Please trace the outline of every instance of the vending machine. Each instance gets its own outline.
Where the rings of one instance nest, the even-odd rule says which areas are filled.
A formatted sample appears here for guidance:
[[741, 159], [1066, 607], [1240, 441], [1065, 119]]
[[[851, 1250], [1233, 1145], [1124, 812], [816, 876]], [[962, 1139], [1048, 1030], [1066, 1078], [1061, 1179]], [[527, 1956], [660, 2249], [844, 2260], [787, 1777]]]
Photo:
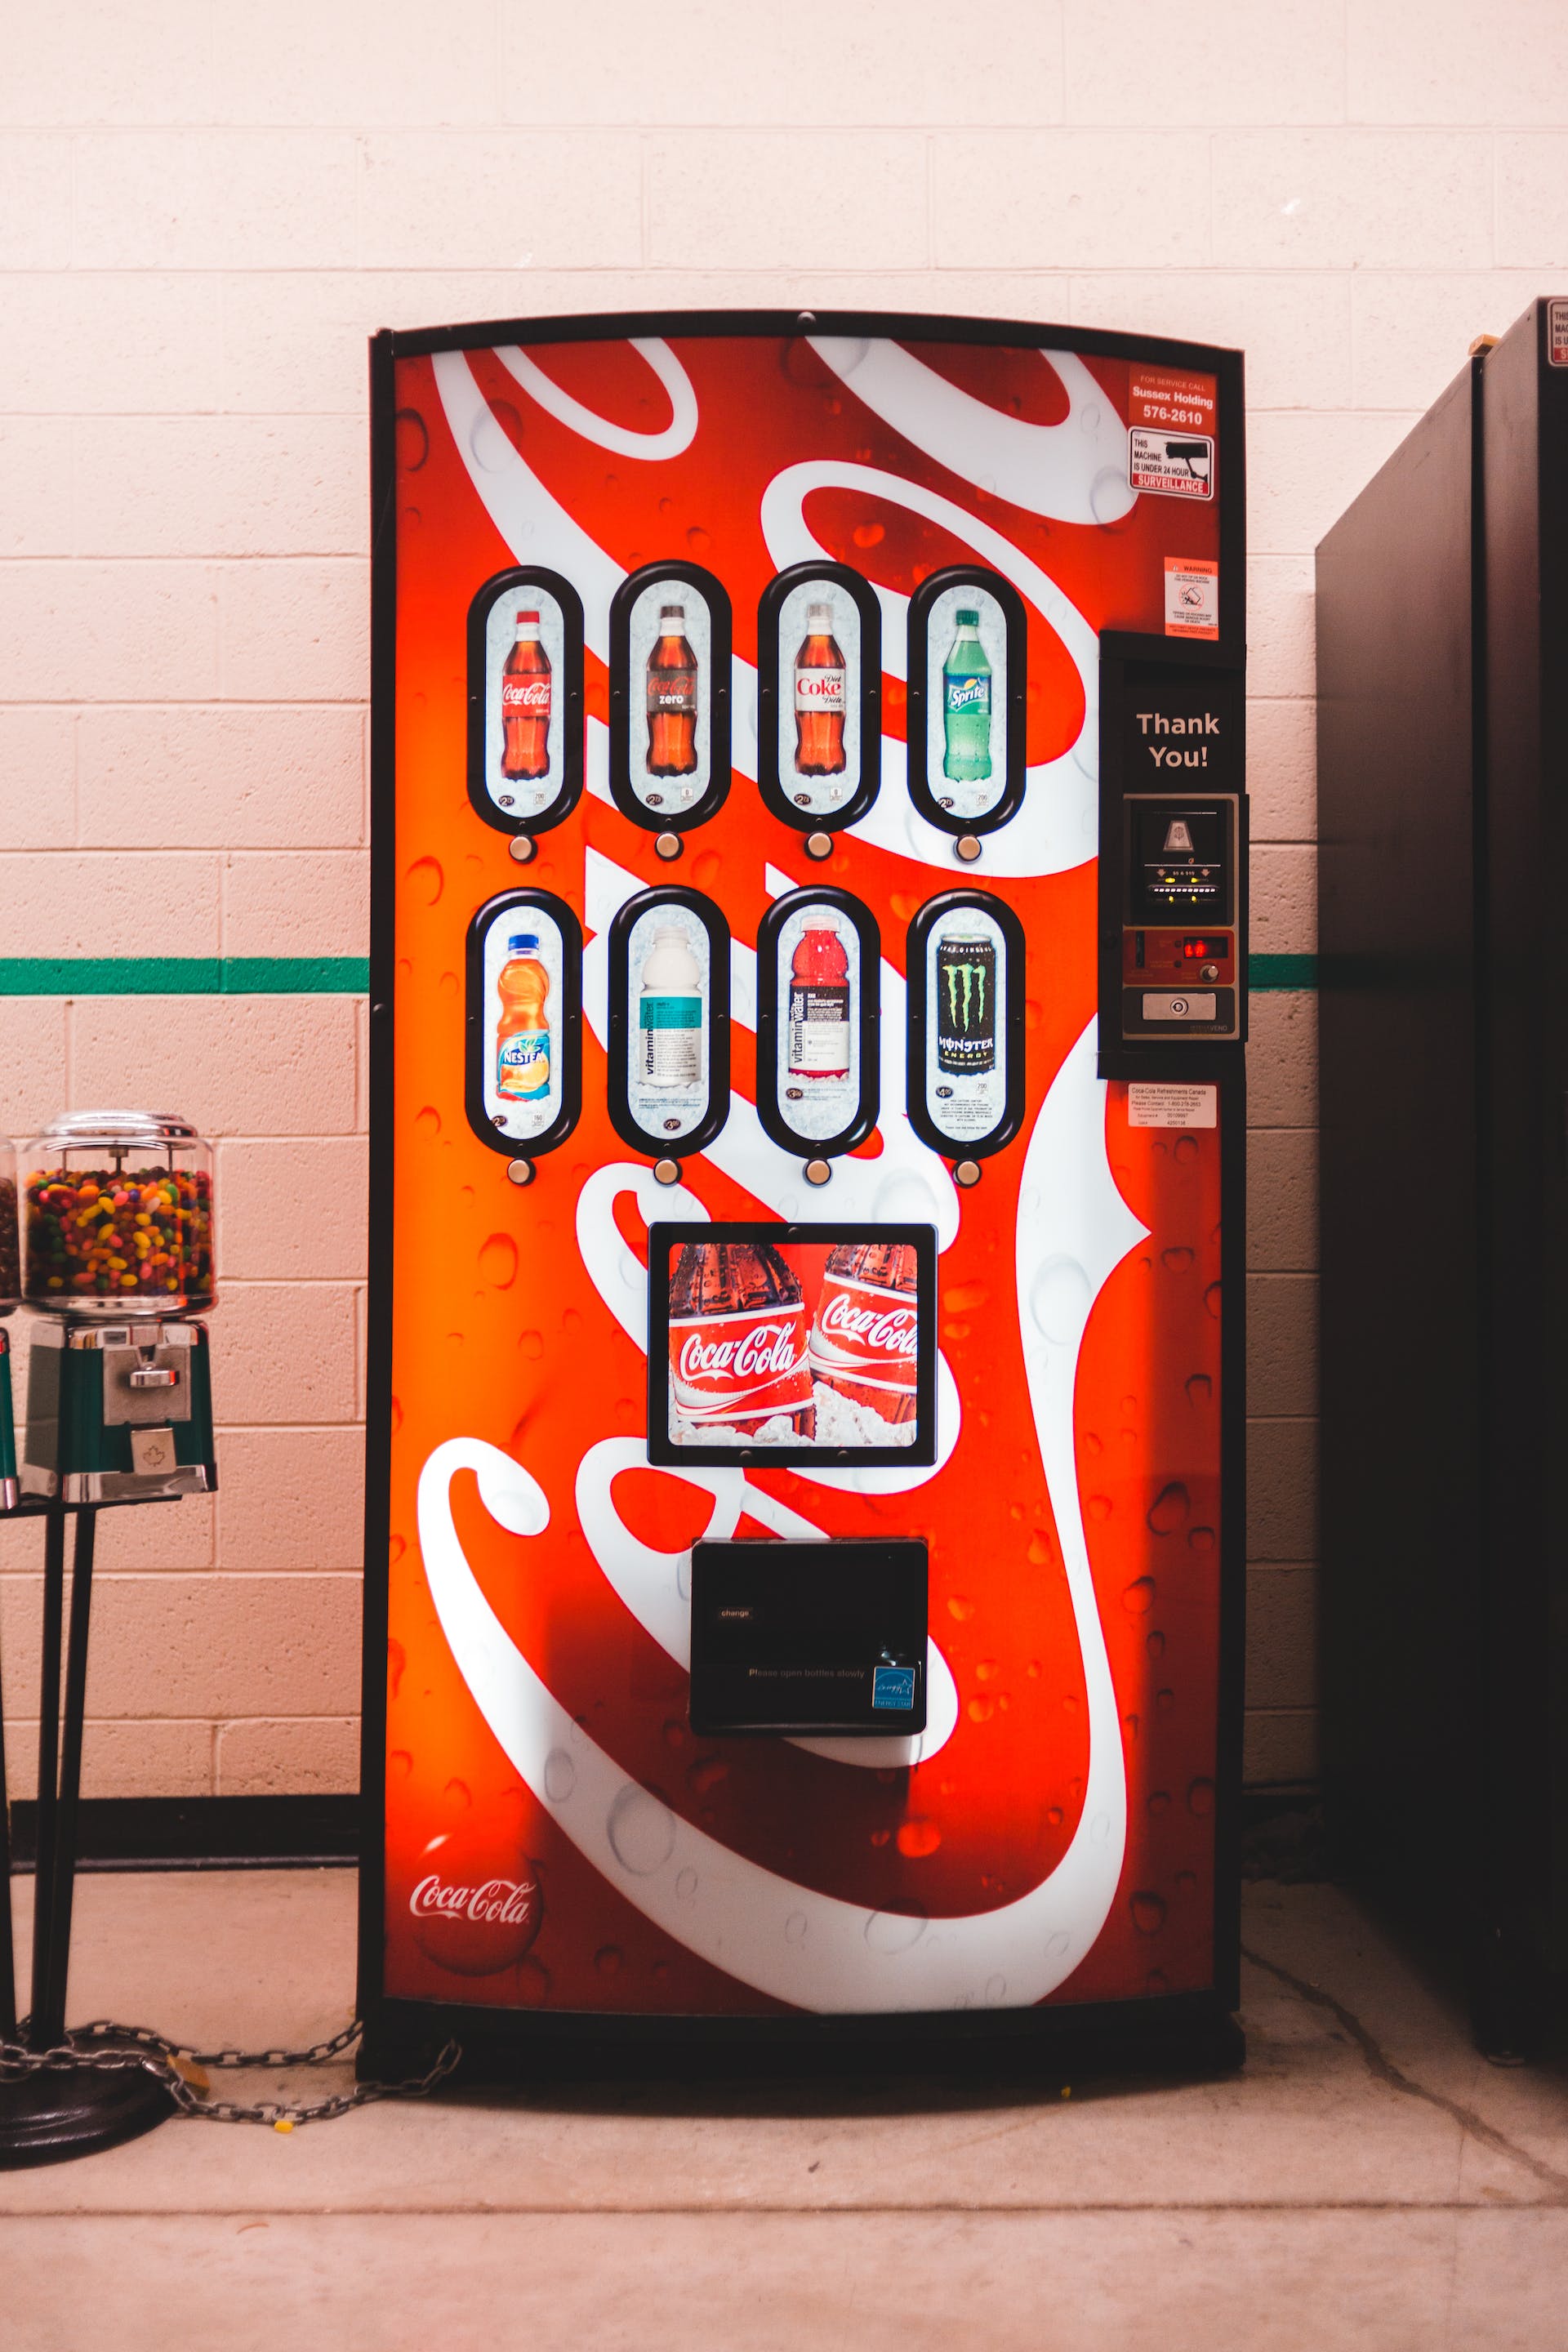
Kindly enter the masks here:
[[1247, 950], [1242, 361], [1234, 352], [1016, 322], [794, 311], [494, 322], [374, 340], [371, 1276], [361, 1992], [369, 2071], [400, 2071], [448, 2034], [479, 2070], [742, 2043], [926, 2051], [1009, 2037], [1103, 2061], [1234, 2064], [1243, 1527], [1242, 1217]]
[[1465, 1979], [1479, 2044], [1500, 2058], [1535, 2048], [1568, 1996], [1568, 1555], [1559, 1489], [1568, 1402], [1568, 1028], [1559, 971], [1568, 813], [1562, 767], [1568, 581], [1568, 299], [1541, 299], [1495, 344], [1487, 337], [1317, 551], [1322, 1200], [1322, 1559], [1325, 1783], [1340, 1867], [1360, 1891]]

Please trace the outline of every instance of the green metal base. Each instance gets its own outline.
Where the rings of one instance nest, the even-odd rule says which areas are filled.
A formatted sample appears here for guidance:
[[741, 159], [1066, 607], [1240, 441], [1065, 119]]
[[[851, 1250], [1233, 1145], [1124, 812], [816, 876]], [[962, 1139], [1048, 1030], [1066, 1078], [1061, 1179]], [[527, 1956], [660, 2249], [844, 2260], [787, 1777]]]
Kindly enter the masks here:
[[20, 1474], [23, 1495], [79, 1504], [139, 1501], [215, 1491], [216, 1484], [207, 1334], [203, 1323], [186, 1319], [120, 1323], [76, 1322], [65, 1317], [39, 1317], [33, 1326], [28, 1389], [26, 1445]]

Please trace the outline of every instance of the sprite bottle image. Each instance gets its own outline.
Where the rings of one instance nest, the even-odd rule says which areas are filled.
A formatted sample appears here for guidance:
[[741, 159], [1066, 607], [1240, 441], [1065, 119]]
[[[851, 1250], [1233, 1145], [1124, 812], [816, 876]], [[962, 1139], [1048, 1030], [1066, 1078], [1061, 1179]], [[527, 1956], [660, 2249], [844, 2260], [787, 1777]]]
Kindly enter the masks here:
[[943, 667], [944, 777], [953, 782], [971, 782], [987, 780], [993, 772], [990, 744], [992, 670], [978, 633], [978, 611], [961, 607], [955, 614], [956, 634]]

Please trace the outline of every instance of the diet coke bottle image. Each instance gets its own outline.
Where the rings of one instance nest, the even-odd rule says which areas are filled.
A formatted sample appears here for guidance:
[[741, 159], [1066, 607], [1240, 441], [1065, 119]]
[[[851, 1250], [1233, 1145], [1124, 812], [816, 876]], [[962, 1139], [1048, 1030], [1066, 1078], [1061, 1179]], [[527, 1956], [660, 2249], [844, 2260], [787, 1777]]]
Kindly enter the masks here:
[[[913, 1423], [917, 1413], [918, 1282], [916, 1249], [910, 1244], [838, 1244], [829, 1253], [808, 1355], [811, 1376], [860, 1412], [896, 1426]], [[819, 1437], [833, 1434], [819, 1428]]]
[[647, 673], [647, 772], [654, 776], [675, 777], [694, 773], [698, 764], [696, 743], [698, 667], [696, 655], [685, 634], [686, 614], [684, 604], [666, 604], [660, 608], [659, 633], [649, 656]]
[[540, 615], [537, 610], [521, 610], [516, 614], [516, 637], [501, 674], [500, 688], [503, 742], [500, 772], [510, 782], [534, 780], [545, 776], [549, 767], [549, 736], [552, 687], [551, 664], [540, 638]]
[[850, 990], [848, 960], [836, 916], [824, 910], [810, 917], [793, 955], [789, 994], [787, 1067], [790, 1077], [811, 1085], [847, 1080], [850, 1068]]
[[712, 1441], [752, 1439], [761, 1433], [776, 1441], [813, 1435], [815, 1420], [802, 1285], [776, 1249], [768, 1244], [694, 1242], [681, 1245], [671, 1281], [668, 1324], [672, 1437]]
[[[832, 633], [832, 609], [824, 603], [808, 606], [805, 635], [795, 660], [795, 702], [796, 729], [795, 770], [801, 776], [826, 776], [845, 771], [846, 667], [842, 652]], [[795, 796], [805, 805], [809, 795]]]

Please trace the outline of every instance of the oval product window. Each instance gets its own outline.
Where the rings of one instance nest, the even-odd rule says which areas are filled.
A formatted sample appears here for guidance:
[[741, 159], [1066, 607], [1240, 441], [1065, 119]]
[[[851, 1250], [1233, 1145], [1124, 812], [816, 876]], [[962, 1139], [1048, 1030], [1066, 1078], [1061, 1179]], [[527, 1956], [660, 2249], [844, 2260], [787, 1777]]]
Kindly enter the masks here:
[[907, 1108], [920, 1139], [949, 1158], [983, 1158], [1000, 1150], [1021, 1130], [1024, 1106], [1025, 941], [1019, 919], [1002, 900], [977, 889], [948, 893], [920, 908], [910, 925], [907, 943]]
[[610, 781], [613, 798], [624, 814], [648, 830], [683, 832], [712, 816], [722, 803], [730, 783], [731, 608], [726, 592], [716, 577], [700, 566], [675, 562], [647, 565], [626, 578], [612, 602], [610, 616]]
[[486, 823], [510, 835], [542, 833], [560, 824], [576, 805], [584, 784], [584, 625], [581, 601], [565, 579], [545, 569], [519, 568], [495, 575], [482, 586], [470, 605], [468, 625], [468, 785], [470, 802]]
[[842, 889], [805, 887], [773, 901], [758, 929], [756, 1108], [764, 1131], [785, 1150], [827, 1158], [854, 1150], [875, 1128], [879, 1107], [879, 934], [870, 910]]
[[1027, 626], [1022, 599], [1009, 581], [985, 568], [953, 566], [932, 573], [910, 601], [908, 648], [908, 774], [910, 801], [930, 822], [952, 835], [994, 831], [1016, 814], [1022, 802], [1026, 780], [1025, 710]]
[[535, 1158], [562, 1143], [575, 1126], [581, 1108], [581, 929], [566, 901], [545, 890], [505, 892], [480, 908], [469, 926], [467, 951], [466, 1109], [473, 1131], [491, 1149], [513, 1158]]
[[720, 908], [694, 890], [668, 885], [640, 893], [622, 904], [611, 926], [608, 948], [608, 1105], [615, 1129], [633, 1149], [658, 1157], [681, 1158], [704, 1149], [721, 1129], [729, 1111], [730, 933]]
[[859, 820], [876, 802], [880, 772], [881, 645], [880, 608], [869, 583], [847, 567], [818, 562], [801, 563], [776, 576], [763, 593], [758, 614], [758, 781], [764, 804], [796, 830], [840, 829]]

